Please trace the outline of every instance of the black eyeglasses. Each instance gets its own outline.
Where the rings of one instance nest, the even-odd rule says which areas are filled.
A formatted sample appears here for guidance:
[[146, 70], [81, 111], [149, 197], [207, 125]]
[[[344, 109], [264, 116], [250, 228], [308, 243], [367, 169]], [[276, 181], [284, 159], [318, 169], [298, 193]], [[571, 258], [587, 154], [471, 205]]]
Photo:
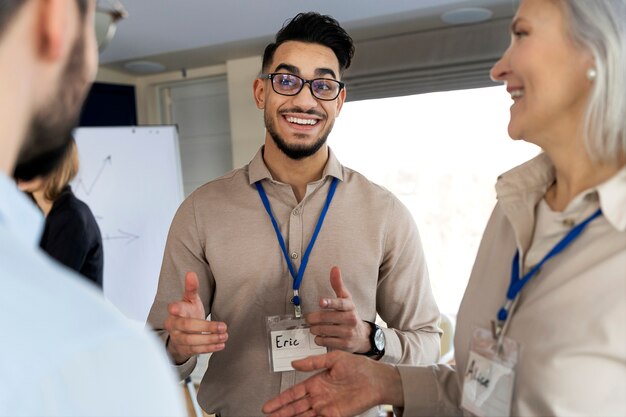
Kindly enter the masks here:
[[313, 96], [320, 100], [329, 101], [336, 99], [345, 85], [344, 83], [333, 79], [325, 78], [320, 78], [309, 80], [304, 79], [296, 75], [287, 73], [271, 73], [267, 74], [260, 74], [258, 78], [271, 80], [273, 90], [278, 94], [288, 96], [293, 96], [299, 94], [305, 84], [308, 84]]
[[95, 24], [96, 38], [99, 51], [103, 50], [113, 37], [116, 31], [118, 21], [127, 17], [128, 13], [119, 1], [107, 0], [98, 0], [95, 15]]

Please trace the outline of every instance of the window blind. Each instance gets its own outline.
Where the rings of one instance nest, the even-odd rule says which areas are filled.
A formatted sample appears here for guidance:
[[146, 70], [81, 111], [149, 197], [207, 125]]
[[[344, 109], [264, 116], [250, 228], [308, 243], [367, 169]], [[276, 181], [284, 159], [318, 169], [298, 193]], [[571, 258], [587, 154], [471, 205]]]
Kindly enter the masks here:
[[510, 18], [485, 22], [480, 24], [450, 27], [423, 32], [419, 32], [363, 41], [356, 44], [356, 53], [352, 65], [343, 78], [347, 85], [347, 100], [351, 101], [409, 95], [423, 93], [490, 86], [495, 85], [489, 76], [489, 70], [507, 48], [509, 43], [509, 32]]

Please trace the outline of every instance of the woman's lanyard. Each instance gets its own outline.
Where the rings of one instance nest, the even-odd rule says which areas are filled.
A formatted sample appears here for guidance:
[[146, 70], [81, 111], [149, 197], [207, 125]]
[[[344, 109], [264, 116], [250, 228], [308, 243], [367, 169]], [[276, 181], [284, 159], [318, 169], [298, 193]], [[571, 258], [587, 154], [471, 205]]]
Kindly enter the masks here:
[[338, 182], [338, 178], [333, 178], [332, 182], [329, 189], [325, 204], [321, 212], [313, 234], [304, 255], [300, 266], [297, 273], [289, 257], [285, 242], [280, 232], [276, 219], [272, 213], [269, 201], [260, 181], [255, 183], [257, 189], [264, 206], [269, 216], [275, 231], [277, 238], [293, 280], [293, 302], [295, 310], [295, 317], [300, 318], [302, 314], [301, 307], [301, 301], [299, 295], [299, 290], [308, 262], [310, 254], [320, 231], [325, 217], [335, 192]]
[[508, 317], [513, 304], [522, 289], [532, 277], [536, 275], [543, 265], [550, 259], [561, 252], [577, 238], [578, 238], [591, 221], [601, 215], [601, 209], [599, 209], [579, 224], [570, 230], [570, 232], [553, 247], [544, 258], [525, 275], [520, 280], [519, 275], [520, 270], [519, 265], [519, 249], [515, 254], [512, 265], [511, 280], [506, 296], [506, 300], [504, 306], [498, 311], [496, 330], [494, 336], [500, 340], [503, 333], [503, 327]]

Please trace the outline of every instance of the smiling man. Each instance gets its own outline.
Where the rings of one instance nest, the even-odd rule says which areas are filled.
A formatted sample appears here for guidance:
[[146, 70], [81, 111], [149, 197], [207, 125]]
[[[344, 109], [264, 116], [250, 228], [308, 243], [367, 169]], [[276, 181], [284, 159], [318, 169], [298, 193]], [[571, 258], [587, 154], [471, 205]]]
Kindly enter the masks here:
[[[347, 95], [341, 76], [350, 64], [354, 50], [351, 38], [333, 18], [315, 13], [300, 13], [284, 26], [264, 52], [262, 71], [253, 84], [254, 101], [264, 113], [266, 132], [264, 145], [249, 164], [199, 188], [184, 201], [173, 220], [165, 252], [157, 294], [148, 320], [158, 331], [183, 378], [194, 369], [197, 354], [213, 352], [197, 398], [205, 411], [223, 416], [259, 416], [263, 402], [306, 376], [290, 369], [290, 359], [329, 349], [338, 349], [390, 363], [419, 364], [433, 363], [439, 355], [438, 311], [432, 295], [418, 231], [407, 209], [389, 192], [340, 164], [326, 142]], [[375, 324], [377, 312], [389, 327], [381, 329]]]

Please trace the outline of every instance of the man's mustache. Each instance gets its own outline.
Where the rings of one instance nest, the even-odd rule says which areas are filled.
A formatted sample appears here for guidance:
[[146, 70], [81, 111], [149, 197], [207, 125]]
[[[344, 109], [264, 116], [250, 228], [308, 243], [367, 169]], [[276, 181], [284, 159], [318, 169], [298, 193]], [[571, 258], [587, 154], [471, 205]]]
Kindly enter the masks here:
[[326, 119], [326, 115], [320, 112], [313, 109], [306, 110], [306, 111], [302, 109], [297, 107], [287, 109], [283, 109], [279, 111], [279, 114], [296, 113], [300, 113], [309, 115], [316, 116], [322, 119]]

